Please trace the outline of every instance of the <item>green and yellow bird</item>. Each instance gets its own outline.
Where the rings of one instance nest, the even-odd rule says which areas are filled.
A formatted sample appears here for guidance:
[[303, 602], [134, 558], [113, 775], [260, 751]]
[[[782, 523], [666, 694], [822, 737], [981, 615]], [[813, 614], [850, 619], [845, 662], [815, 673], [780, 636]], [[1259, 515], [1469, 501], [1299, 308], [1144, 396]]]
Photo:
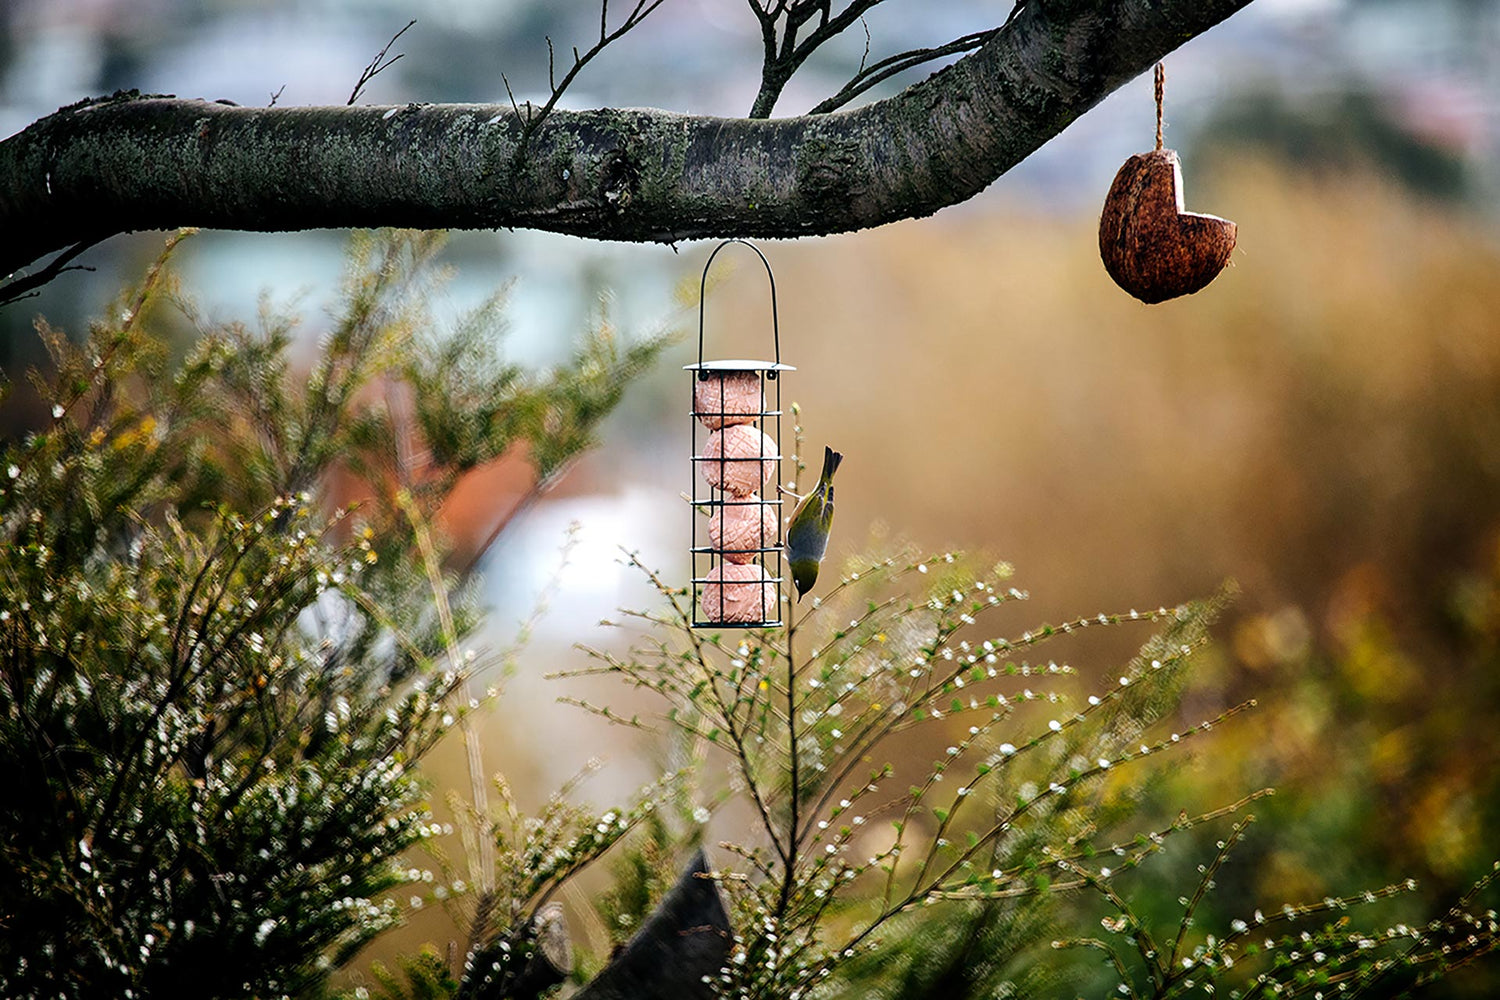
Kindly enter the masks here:
[[834, 511], [834, 494], [832, 480], [844, 456], [826, 446], [824, 464], [817, 484], [809, 493], [801, 497], [791, 517], [785, 538], [785, 549], [799, 601], [815, 584], [826, 549]]

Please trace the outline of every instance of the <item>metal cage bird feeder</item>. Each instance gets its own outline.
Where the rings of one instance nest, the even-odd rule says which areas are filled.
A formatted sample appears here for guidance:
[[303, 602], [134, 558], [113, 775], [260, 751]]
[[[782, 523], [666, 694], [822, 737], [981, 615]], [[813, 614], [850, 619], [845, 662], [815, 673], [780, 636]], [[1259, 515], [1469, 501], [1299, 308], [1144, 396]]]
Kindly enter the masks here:
[[[684, 367], [692, 373], [693, 477], [692, 503], [693, 627], [769, 628], [781, 625], [781, 584], [784, 578], [783, 521], [781, 514], [781, 373], [796, 369], [781, 363], [775, 279], [768, 260], [758, 248], [743, 239], [730, 239], [718, 245], [708, 257], [700, 283], [698, 362]], [[704, 296], [709, 268], [719, 252], [734, 242], [751, 248], [764, 266], [769, 280], [774, 360], [704, 360]]]

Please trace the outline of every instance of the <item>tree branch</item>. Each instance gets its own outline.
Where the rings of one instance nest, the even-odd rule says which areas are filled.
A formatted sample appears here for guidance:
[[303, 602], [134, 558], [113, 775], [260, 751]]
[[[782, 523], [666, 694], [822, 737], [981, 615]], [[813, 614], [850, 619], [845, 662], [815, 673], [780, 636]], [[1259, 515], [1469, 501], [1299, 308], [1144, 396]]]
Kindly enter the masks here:
[[1163, 55], [1246, 6], [1249, 0], [1053, 0], [1025, 6], [1009, 27], [977, 50], [891, 98], [833, 114], [767, 121], [690, 116], [646, 109], [555, 111], [532, 133], [525, 157], [514, 156], [525, 125], [510, 108], [496, 105], [409, 105], [405, 107], [243, 108], [203, 102], [126, 96], [64, 108], [0, 143], [0, 233], [0, 274], [102, 232], [201, 226], [268, 232], [331, 227], [533, 228], [603, 239], [665, 242], [723, 236], [792, 237], [854, 230], [929, 214], [967, 200]]

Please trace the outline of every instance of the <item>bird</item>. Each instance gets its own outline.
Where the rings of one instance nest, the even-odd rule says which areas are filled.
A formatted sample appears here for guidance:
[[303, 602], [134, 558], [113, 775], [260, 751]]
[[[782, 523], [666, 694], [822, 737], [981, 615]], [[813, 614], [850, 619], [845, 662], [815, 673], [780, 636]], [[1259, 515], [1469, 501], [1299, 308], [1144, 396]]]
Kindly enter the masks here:
[[[815, 584], [826, 549], [834, 511], [834, 494], [832, 480], [843, 458], [842, 454], [825, 445], [825, 456], [821, 474], [815, 487], [805, 496], [801, 496], [789, 522], [784, 545], [799, 601]], [[782, 491], [796, 497], [796, 493], [783, 489]]]

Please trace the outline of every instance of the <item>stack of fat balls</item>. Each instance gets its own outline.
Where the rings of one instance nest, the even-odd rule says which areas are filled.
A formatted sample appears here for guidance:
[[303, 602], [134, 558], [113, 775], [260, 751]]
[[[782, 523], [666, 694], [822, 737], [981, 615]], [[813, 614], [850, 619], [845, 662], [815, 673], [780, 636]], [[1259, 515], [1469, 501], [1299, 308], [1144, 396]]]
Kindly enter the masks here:
[[[777, 548], [777, 505], [758, 492], [775, 476], [780, 457], [777, 443], [759, 428], [756, 421], [765, 413], [762, 380], [757, 371], [711, 372], [695, 381], [694, 413], [709, 431], [699, 466], [707, 483], [722, 494], [708, 505], [710, 545], [719, 558], [702, 583], [701, 607], [704, 618], [711, 622], [745, 623], [775, 620], [779, 593], [775, 582], [758, 559]], [[813, 586], [825, 550], [833, 509], [832, 476], [843, 456], [826, 448], [823, 473], [815, 489], [800, 500], [787, 530], [786, 551], [799, 597]]]
[[762, 553], [775, 550], [779, 536], [775, 504], [764, 500], [758, 491], [776, 474], [780, 457], [777, 443], [755, 425], [765, 410], [761, 376], [755, 371], [710, 372], [694, 381], [694, 413], [709, 431], [698, 466], [707, 483], [722, 494], [709, 505], [709, 543], [719, 557], [702, 584], [701, 609], [706, 621], [741, 623], [773, 620], [777, 615], [778, 587], [758, 560]]

